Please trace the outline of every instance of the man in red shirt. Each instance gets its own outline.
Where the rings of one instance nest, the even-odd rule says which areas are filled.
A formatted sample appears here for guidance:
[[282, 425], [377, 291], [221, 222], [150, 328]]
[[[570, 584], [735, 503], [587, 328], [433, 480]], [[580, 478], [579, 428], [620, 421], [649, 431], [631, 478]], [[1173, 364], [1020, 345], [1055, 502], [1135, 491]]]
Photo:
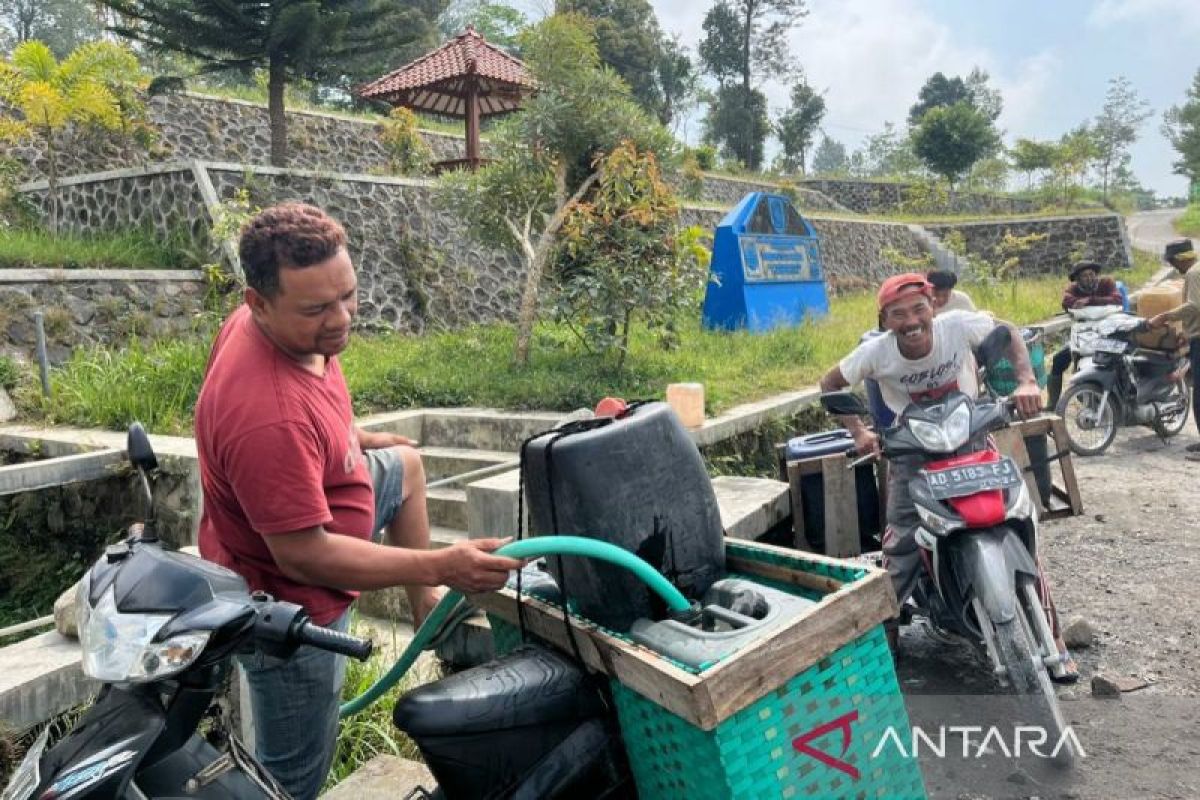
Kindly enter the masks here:
[[[365, 432], [354, 427], [350, 397], [336, 357], [347, 345], [357, 306], [357, 281], [341, 225], [313, 206], [289, 202], [261, 212], [242, 229], [239, 251], [246, 277], [245, 302], [226, 321], [214, 343], [196, 410], [195, 423], [204, 499], [199, 541], [202, 556], [242, 574], [252, 588], [304, 606], [317, 623], [344, 630], [357, 591], [405, 585], [418, 625], [438, 601], [441, 584], [472, 593], [500, 588], [519, 561], [490, 554], [503, 540], [476, 540], [430, 551], [424, 474], [412, 441], [395, 434]], [[271, 663], [258, 656], [243, 659], [255, 714], [257, 756], [297, 800], [316, 798], [332, 760], [345, 659], [313, 648], [302, 648], [291, 660]], [[373, 541], [382, 528], [384, 544]]]

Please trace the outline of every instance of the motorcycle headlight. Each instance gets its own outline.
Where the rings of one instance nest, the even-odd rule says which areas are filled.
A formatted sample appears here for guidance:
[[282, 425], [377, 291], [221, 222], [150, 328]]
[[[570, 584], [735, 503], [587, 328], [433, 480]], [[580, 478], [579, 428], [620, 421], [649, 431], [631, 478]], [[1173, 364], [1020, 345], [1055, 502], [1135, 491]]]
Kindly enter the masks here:
[[908, 420], [908, 428], [921, 444], [931, 452], [947, 453], [957, 450], [967, 442], [970, 432], [971, 411], [968, 405], [964, 403], [959, 405], [939, 424], [913, 419]]
[[177, 635], [161, 642], [152, 641], [160, 629], [172, 616], [168, 614], [122, 613], [116, 607], [114, 588], [107, 589], [93, 608], [88, 605], [88, 579], [84, 578], [80, 585], [77, 609], [83, 672], [91, 678], [104, 682], [145, 682], [159, 679], [181, 671], [195, 661], [202, 651], [209, 637], [209, 632], [190, 632]]

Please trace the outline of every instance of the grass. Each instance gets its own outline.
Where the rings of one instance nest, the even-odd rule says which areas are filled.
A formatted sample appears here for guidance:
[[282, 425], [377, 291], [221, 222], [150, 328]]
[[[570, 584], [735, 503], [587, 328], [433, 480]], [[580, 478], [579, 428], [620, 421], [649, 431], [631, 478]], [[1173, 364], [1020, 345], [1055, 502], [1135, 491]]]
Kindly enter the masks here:
[[[493, 324], [422, 336], [387, 334], [357, 336], [340, 359], [359, 414], [410, 407], [483, 406], [517, 409], [569, 410], [591, 406], [608, 394], [632, 399], [661, 397], [668, 382], [704, 382], [708, 412], [715, 415], [735, 405], [811, 385], [832, 365], [853, 348], [864, 331], [874, 326], [873, 296], [865, 293], [834, 298], [829, 317], [800, 327], [761, 334], [703, 332], [695, 315], [680, 319], [682, 346], [667, 352], [636, 327], [624, 371], [614, 371], [611, 361], [585, 354], [567, 328], [546, 324], [538, 327], [529, 365], [519, 369], [513, 365], [514, 333], [511, 325]], [[199, 336], [185, 340], [167, 340], [120, 349], [96, 348], [78, 351], [52, 374], [52, 400], [45, 400], [28, 382], [17, 390], [17, 399], [24, 413], [47, 422], [121, 430], [136, 418], [158, 433], [188, 434], [211, 338]], [[1014, 323], [1029, 324], [1057, 314], [1064, 280], [1056, 276], [1023, 280], [1013, 284], [964, 284], [978, 306]], [[1153, 257], [1138, 252], [1135, 268], [1119, 276], [1132, 288], [1145, 281], [1159, 266]]]
[[84, 268], [133, 269], [195, 269], [196, 259], [186, 248], [178, 243], [180, 237], [163, 237], [140, 231], [127, 231], [118, 233], [83, 236], [67, 234], [52, 234], [46, 230], [17, 228], [0, 230], [0, 268], [16, 269], [33, 268], [80, 269]]
[[[440, 678], [437, 666], [429, 661], [418, 661], [410, 672], [377, 701], [357, 714], [340, 720], [337, 743], [333, 761], [324, 789], [328, 789], [344, 779], [378, 755], [393, 755], [416, 761], [422, 760], [414, 742], [395, 727], [392, 720], [393, 709], [398, 699], [414, 687]], [[400, 648], [394, 647], [389, 651], [386, 647], [378, 649], [373, 657], [365, 663], [347, 659], [347, 671], [342, 693], [343, 702], [352, 699], [364, 692], [390, 669], [399, 653]], [[359, 628], [357, 623], [353, 632], [363, 637], [375, 632]]]
[[1182, 215], [1175, 219], [1173, 223], [1177, 232], [1185, 236], [1200, 236], [1200, 203], [1191, 203], [1187, 207]]

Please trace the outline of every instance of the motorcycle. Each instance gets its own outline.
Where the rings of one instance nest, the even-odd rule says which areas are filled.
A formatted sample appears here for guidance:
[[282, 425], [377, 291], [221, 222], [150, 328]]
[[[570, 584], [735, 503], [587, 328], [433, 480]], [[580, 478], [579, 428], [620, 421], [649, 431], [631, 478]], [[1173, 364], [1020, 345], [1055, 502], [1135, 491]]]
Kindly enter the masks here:
[[[903, 615], [925, 617], [936, 630], [953, 633], [983, 646], [995, 672], [1022, 700], [1022, 712], [1030, 724], [1040, 725], [1052, 741], [1062, 741], [1066, 727], [1049, 674], [1065, 670], [1038, 589], [1038, 517], [1018, 464], [997, 452], [988, 435], [1010, 424], [1009, 401], [977, 403], [962, 393], [953, 393], [930, 405], [910, 405], [880, 437], [881, 452], [887, 458], [916, 457], [923, 463], [908, 486], [920, 520], [915, 536], [925, 568]], [[848, 391], [822, 395], [822, 406], [836, 416], [863, 415], [868, 410], [860, 398]], [[1058, 761], [1069, 762], [1074, 755], [1069, 744], [1058, 752]]]
[[[60, 742], [49, 742], [50, 726], [37, 738], [13, 774], [0, 800], [73, 800], [179, 798], [290, 798], [287, 793], [236, 737], [214, 701], [224, 687], [234, 655], [255, 652], [285, 660], [303, 645], [366, 660], [372, 651], [372, 642], [313, 624], [302, 607], [249, 591], [245, 581], [233, 572], [190, 555], [165, 550], [155, 535], [149, 475], [158, 465], [144, 430], [135, 423], [129, 430], [128, 449], [148, 510], [145, 525], [134, 524], [128, 539], [110, 546], [79, 583], [78, 611], [83, 673], [103, 684], [94, 703]], [[541, 647], [524, 646], [505, 657], [414, 690], [395, 709], [396, 724], [416, 737], [441, 787], [422, 795], [433, 798], [539, 798], [636, 797], [608, 690], [573, 661]]]
[[[1054, 410], [1065, 420], [1067, 435], [1072, 451], [1086, 456], [1103, 454], [1114, 441], [1118, 427], [1140, 425], [1148, 426], [1164, 441], [1180, 433], [1186, 425], [1191, 403], [1186, 377], [1190, 361], [1176, 352], [1138, 347], [1136, 337], [1149, 329], [1146, 320], [1126, 313], [1109, 314], [1092, 324], [1088, 335], [1080, 338], [1087, 352]], [[1071, 345], [1075, 347], [1077, 337], [1073, 329]]]

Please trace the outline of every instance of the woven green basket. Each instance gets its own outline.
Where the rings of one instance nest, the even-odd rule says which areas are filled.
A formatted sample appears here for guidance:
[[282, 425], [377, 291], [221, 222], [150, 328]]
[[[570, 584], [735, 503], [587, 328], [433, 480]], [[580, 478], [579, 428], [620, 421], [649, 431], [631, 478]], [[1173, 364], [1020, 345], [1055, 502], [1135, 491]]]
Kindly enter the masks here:
[[[611, 686], [623, 737], [641, 799], [727, 800], [746, 798], [898, 798], [923, 800], [925, 794], [918, 762], [887, 742], [892, 734], [907, 743], [911, 729], [882, 626], [875, 625], [707, 731], [614, 680]], [[774, 549], [768, 553], [730, 540], [726, 553], [852, 583], [868, 573], [856, 563], [813, 558]], [[489, 614], [497, 653], [505, 653], [522, 643], [518, 627], [493, 614]], [[763, 580], [776, 588], [796, 591], [794, 586]]]

